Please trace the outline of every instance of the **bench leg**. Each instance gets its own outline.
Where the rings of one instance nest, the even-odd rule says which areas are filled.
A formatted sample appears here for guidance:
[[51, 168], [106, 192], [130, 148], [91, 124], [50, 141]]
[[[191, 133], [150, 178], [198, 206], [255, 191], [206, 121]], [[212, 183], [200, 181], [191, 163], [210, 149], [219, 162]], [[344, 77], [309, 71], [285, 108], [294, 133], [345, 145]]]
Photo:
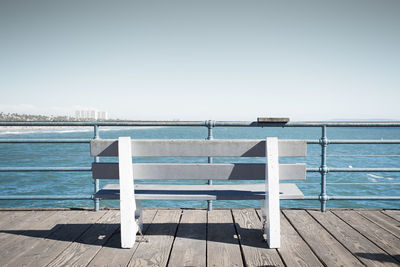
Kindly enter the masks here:
[[120, 204], [121, 226], [121, 248], [132, 248], [134, 245], [136, 239], [136, 235], [138, 228], [135, 218], [136, 206], [134, 191], [133, 175], [132, 162], [131, 141], [130, 137], [120, 137], [118, 141], [119, 172], [120, 192]]
[[143, 223], [142, 208], [140, 200], [136, 200], [136, 206], [135, 219], [137, 223], [138, 227], [142, 233], [143, 229]]
[[267, 160], [266, 169], [267, 178], [266, 183], [266, 189], [265, 204], [263, 209], [263, 213], [266, 217], [266, 226], [264, 230], [267, 237], [267, 241], [270, 248], [280, 248], [280, 211], [279, 188], [279, 181], [278, 142], [278, 138], [267, 138], [266, 143], [266, 162]]

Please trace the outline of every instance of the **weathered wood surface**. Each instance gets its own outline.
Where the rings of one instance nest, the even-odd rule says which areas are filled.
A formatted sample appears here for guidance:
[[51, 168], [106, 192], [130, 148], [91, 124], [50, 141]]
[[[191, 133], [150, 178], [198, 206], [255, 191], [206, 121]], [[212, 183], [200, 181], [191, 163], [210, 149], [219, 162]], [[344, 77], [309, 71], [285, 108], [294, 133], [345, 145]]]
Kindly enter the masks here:
[[[322, 264], [308, 246], [306, 242], [302, 239], [284, 215], [281, 212], [281, 246], [279, 250], [278, 250], [280, 255], [287, 266], [323, 266]], [[261, 210], [257, 210], [258, 215], [261, 219]]]
[[47, 266], [84, 266], [88, 265], [92, 258], [94, 257], [104, 244], [110, 237], [115, 230], [119, 228], [119, 211], [114, 210], [110, 210], [103, 216], [91, 227], [85, 232], [75, 241], [70, 245]]
[[16, 249], [20, 254], [8, 262], [5, 266], [45, 266], [51, 262], [56, 257], [60, 254], [73, 242], [101, 218], [107, 211], [92, 212], [94, 211], [72, 211], [70, 212], [57, 212], [57, 216], [53, 216], [57, 224], [52, 229], [48, 228], [49, 235], [45, 238], [30, 238], [36, 242], [27, 247], [22, 246]]
[[29, 217], [32, 212], [26, 211], [4, 211], [0, 214], [2, 214], [2, 217], [0, 221], [0, 225], [1, 229], [3, 229], [9, 227], [9, 225], [16, 225], [14, 224], [20, 221], [24, 221], [23, 217], [25, 216]]
[[51, 227], [53, 223], [52, 217], [56, 215], [56, 211], [46, 211], [38, 213], [35, 212], [29, 213], [15, 221], [11, 221], [7, 226], [3, 226], [4, 231], [1, 231], [0, 236], [0, 254], [3, 258], [8, 251], [9, 251], [9, 247], [15, 245], [26, 238], [32, 230], [37, 230], [35, 235], [39, 237], [45, 233], [40, 232], [40, 230], [44, 229], [48, 226]]
[[[186, 140], [182, 139], [176, 140], [137, 140], [131, 140], [133, 156], [142, 157], [230, 157], [265, 157], [265, 140], [246, 140], [240, 139], [234, 140]], [[104, 139], [100, 140], [92, 140], [90, 146], [91, 152], [91, 156], [103, 156], [114, 157], [118, 156], [118, 141], [114, 139]], [[279, 155], [282, 157], [291, 157], [306, 156], [307, 145], [305, 140], [279, 140]]]
[[383, 213], [395, 219], [400, 222], [400, 210], [384, 210]]
[[[256, 184], [223, 184], [203, 185], [199, 184], [193, 185], [187, 185], [177, 184], [173, 185], [169, 184], [135, 184], [135, 195], [137, 200], [152, 200], [156, 199], [169, 200], [246, 200], [244, 199], [258, 200], [265, 199], [265, 183], [258, 183]], [[279, 199], [303, 199], [304, 195], [296, 185], [296, 184], [283, 183], [279, 185]], [[96, 197], [104, 199], [120, 199], [120, 184], [108, 184], [96, 193]]]
[[329, 266], [363, 266], [359, 259], [350, 252], [338, 241], [320, 224], [316, 221], [304, 210], [285, 210], [284, 214], [299, 233], [304, 239], [318, 257]]
[[[265, 173], [266, 164], [260, 163], [217, 163], [213, 164], [203, 163], [132, 163], [133, 173], [133, 179], [144, 180], [205, 180], [209, 179], [218, 180], [264, 180], [269, 176]], [[299, 163], [297, 164], [279, 164], [279, 180], [306, 180], [306, 164]], [[119, 179], [119, 167], [118, 163], [111, 163], [102, 162], [98, 163], [92, 163], [92, 174], [93, 179]]]
[[207, 243], [207, 266], [217, 267], [222, 266], [243, 266], [243, 262], [240, 250], [238, 238], [233, 221], [231, 210], [213, 210], [208, 212]]
[[282, 117], [278, 118], [268, 117], [258, 117], [257, 120], [258, 123], [286, 123], [290, 121], [290, 119], [288, 118]]
[[[133, 248], [129, 249], [121, 249], [120, 231], [116, 231], [112, 236], [96, 255], [90, 263], [89, 266], [102, 266], [106, 265], [111, 266], [127, 266], [137, 248], [140, 243], [136, 242]], [[157, 211], [158, 210], [147, 210], [143, 214], [143, 233], [146, 234], [148, 229], [152, 222]], [[141, 237], [137, 236], [137, 240], [141, 240]]]
[[322, 213], [319, 211], [308, 211], [323, 227], [328, 230], [330, 234], [334, 236], [337, 240], [341, 240], [341, 242], [352, 254], [357, 255], [365, 255], [370, 254], [370, 257], [358, 257], [366, 266], [399, 266], [396, 264], [386, 260], [391, 257], [383, 250], [377, 246], [341, 219], [330, 212]]
[[[334, 213], [349, 224], [363, 235], [373, 242], [389, 254], [400, 262], [400, 239], [389, 232], [379, 225], [379, 222], [374, 222], [364, 217], [355, 211], [338, 210], [332, 212]], [[371, 252], [366, 254], [358, 255], [360, 257], [367, 257], [371, 256]]]
[[234, 219], [239, 238], [243, 252], [243, 256], [244, 260], [246, 266], [284, 266], [284, 265], [276, 249], [268, 249], [267, 244], [263, 237], [262, 223], [254, 209], [248, 209], [238, 210], [234, 209], [233, 212]]
[[377, 223], [383, 228], [389, 232], [396, 236], [400, 236], [400, 222], [386, 215], [379, 211], [372, 211], [368, 212], [362, 211], [358, 211], [361, 215], [373, 222]]
[[128, 266], [135, 266], [139, 267], [150, 266], [167, 266], [169, 257], [181, 215], [181, 210], [159, 210], [148, 230], [146, 236], [148, 238], [148, 242], [139, 243], [138, 247], [133, 256]]
[[206, 254], [207, 248], [206, 244], [207, 236], [207, 211], [203, 210], [183, 210], [182, 216], [176, 235], [173, 247], [172, 248], [169, 261], [169, 265], [174, 266], [197, 266], [199, 267], [206, 266]]
[[399, 211], [333, 210], [325, 213], [315, 210], [284, 210], [281, 214], [281, 248], [269, 250], [263, 236], [260, 210], [251, 209], [217, 210], [212, 211], [184, 209], [144, 209], [144, 233], [149, 242], [137, 242], [132, 249], [120, 249], [119, 210], [104, 210], [96, 212], [86, 210], [76, 211], [65, 210], [53, 211], [0, 211], [0, 235], [4, 240], [0, 244], [0, 266], [58, 266], [62, 265], [75, 266], [272, 266], [359, 266], [400, 266], [400, 237], [393, 233], [400, 224], [398, 220]]

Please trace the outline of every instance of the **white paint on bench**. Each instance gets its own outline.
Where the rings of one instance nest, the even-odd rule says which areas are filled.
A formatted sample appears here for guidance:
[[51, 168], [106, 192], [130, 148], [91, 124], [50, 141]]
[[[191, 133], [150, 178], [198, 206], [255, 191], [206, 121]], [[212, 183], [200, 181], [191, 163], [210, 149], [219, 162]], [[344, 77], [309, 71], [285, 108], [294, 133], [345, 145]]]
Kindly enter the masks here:
[[266, 180], [265, 212], [266, 216], [266, 222], [265, 233], [267, 237], [267, 241], [270, 248], [280, 248], [280, 212], [279, 189], [279, 170], [278, 157], [279, 159], [278, 150], [278, 139], [274, 137], [271, 138], [267, 138], [266, 143], [266, 149], [267, 153], [266, 160], [267, 161], [266, 168], [267, 177]]
[[134, 192], [134, 188], [132, 164], [132, 155], [130, 141], [130, 137], [120, 137], [118, 141], [118, 157], [119, 161], [120, 203], [121, 225], [121, 244], [122, 248], [130, 248], [134, 245], [136, 238], [136, 233], [138, 229], [135, 219], [136, 204]]

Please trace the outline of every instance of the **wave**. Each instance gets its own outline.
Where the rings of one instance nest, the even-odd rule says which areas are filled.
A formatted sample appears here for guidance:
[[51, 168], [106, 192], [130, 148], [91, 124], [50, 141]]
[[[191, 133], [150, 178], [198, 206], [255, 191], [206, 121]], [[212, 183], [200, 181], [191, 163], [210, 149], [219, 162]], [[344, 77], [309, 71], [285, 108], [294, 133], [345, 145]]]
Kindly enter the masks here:
[[381, 179], [385, 178], [385, 177], [372, 174], [367, 174], [367, 176], [369, 176], [373, 178]]
[[367, 176], [372, 177], [367, 179], [370, 180], [374, 182], [376, 182], [376, 179], [383, 179], [390, 180], [394, 180], [394, 178], [390, 177], [385, 177], [377, 175], [371, 174], [367, 174]]

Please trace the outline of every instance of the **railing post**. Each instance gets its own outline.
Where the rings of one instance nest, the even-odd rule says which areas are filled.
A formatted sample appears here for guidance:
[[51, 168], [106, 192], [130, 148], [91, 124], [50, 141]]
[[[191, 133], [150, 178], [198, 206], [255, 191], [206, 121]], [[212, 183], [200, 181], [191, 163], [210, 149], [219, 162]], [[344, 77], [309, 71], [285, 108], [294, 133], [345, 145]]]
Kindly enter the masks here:
[[[99, 134], [99, 129], [98, 125], [94, 125], [94, 139], [100, 139]], [[100, 203], [100, 199], [98, 198], [96, 198], [92, 201], [94, 201], [94, 210], [97, 211], [99, 210]], [[100, 188], [99, 181], [98, 179], [94, 179], [94, 195]], [[94, 157], [94, 162], [99, 162], [99, 157], [95, 156], [97, 157]]]
[[319, 170], [321, 175], [321, 193], [319, 197], [320, 198], [321, 206], [321, 211], [324, 212], [326, 211], [326, 203], [329, 199], [327, 194], [326, 185], [326, 179], [328, 171], [327, 162], [327, 149], [328, 141], [326, 131], [326, 125], [322, 125], [322, 135], [320, 140], [321, 150], [321, 165]]
[[[208, 120], [206, 123], [208, 129], [208, 133], [207, 140], [213, 140], [213, 128], [215, 124], [215, 121]], [[213, 201], [209, 200], [207, 202], [207, 207], [208, 211], [211, 211], [212, 209], [212, 202]], [[213, 163], [213, 159], [212, 157], [208, 157], [208, 163]], [[212, 185], [212, 180], [208, 180], [208, 184], [211, 185]]]

